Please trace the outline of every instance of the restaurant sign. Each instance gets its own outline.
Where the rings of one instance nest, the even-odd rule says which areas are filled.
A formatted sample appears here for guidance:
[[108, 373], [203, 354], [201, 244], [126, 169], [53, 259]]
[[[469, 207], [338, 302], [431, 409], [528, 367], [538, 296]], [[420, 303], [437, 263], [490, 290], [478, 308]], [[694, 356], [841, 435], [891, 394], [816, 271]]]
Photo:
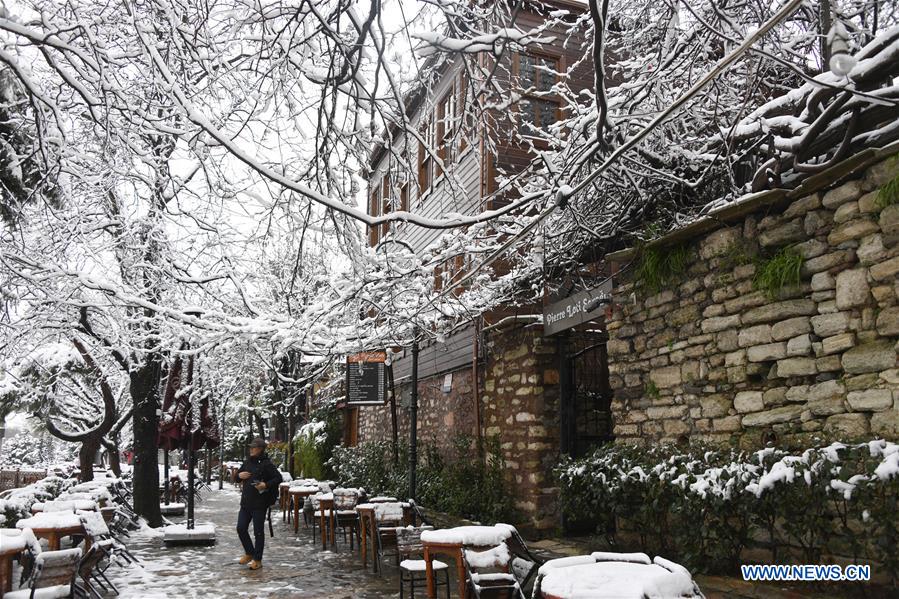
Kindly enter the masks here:
[[386, 351], [374, 351], [354, 354], [347, 357], [346, 385], [347, 393], [347, 405], [351, 406], [368, 405], [383, 405], [387, 400], [387, 394]]
[[544, 335], [549, 336], [590, 321], [602, 316], [606, 305], [610, 304], [612, 289], [612, 281], [610, 277], [600, 285], [592, 289], [580, 292], [562, 300], [544, 307]]

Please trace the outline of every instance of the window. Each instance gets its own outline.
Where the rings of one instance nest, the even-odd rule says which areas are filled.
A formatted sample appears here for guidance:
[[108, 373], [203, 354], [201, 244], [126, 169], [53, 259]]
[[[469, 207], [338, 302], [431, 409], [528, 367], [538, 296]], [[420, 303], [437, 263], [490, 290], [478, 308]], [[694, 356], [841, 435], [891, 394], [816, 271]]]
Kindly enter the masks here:
[[423, 143], [419, 142], [419, 169], [418, 173], [419, 193], [419, 198], [430, 188], [434, 180], [434, 163], [431, 152], [434, 148], [435, 134], [434, 119], [428, 118], [420, 125], [420, 132]]
[[464, 114], [466, 87], [462, 73], [454, 79], [450, 88], [437, 102], [432, 114], [424, 116], [420, 126], [420, 134], [425, 143], [419, 143], [418, 178], [420, 197], [432, 186], [436, 178], [442, 174], [442, 168], [427, 150], [431, 149], [445, 166], [451, 165], [469, 145], [466, 138], [474, 128], [473, 116]]
[[[462, 255], [458, 255], [448, 259], [436, 267], [434, 271], [434, 288], [435, 292], [439, 292], [453, 283], [459, 280], [463, 275], [465, 264], [465, 257]], [[455, 295], [460, 295], [464, 290], [463, 286], [458, 286], [452, 290]]]
[[[391, 189], [390, 180], [391, 182], [390, 170], [387, 175], [385, 174], [382, 181], [383, 188], [382, 195], [382, 206], [381, 215], [388, 215], [392, 210]], [[380, 239], [384, 239], [389, 234], [391, 227], [391, 222], [384, 222], [381, 227]]]
[[526, 135], [534, 133], [533, 128], [544, 129], [558, 120], [561, 104], [561, 100], [554, 94], [552, 90], [557, 78], [556, 74], [559, 69], [559, 60], [551, 57], [518, 53], [517, 58], [517, 87], [524, 93], [519, 105], [519, 133]]
[[[372, 183], [372, 189], [369, 202], [369, 214], [373, 216], [378, 216], [381, 204], [381, 187], [376, 181]], [[371, 247], [375, 247], [378, 244], [380, 228], [377, 226], [369, 226], [369, 243]]]

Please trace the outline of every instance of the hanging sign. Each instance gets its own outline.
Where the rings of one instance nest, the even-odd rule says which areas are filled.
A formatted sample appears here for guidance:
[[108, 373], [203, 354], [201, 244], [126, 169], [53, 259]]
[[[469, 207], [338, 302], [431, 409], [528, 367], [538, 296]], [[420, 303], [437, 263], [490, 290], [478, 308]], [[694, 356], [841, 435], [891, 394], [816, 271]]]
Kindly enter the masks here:
[[386, 350], [354, 354], [347, 357], [346, 384], [348, 406], [373, 405], [383, 405], [387, 400], [387, 393]]
[[544, 335], [549, 336], [595, 319], [603, 315], [605, 306], [611, 302], [612, 280], [608, 279], [596, 288], [580, 292], [560, 301], [544, 307]]

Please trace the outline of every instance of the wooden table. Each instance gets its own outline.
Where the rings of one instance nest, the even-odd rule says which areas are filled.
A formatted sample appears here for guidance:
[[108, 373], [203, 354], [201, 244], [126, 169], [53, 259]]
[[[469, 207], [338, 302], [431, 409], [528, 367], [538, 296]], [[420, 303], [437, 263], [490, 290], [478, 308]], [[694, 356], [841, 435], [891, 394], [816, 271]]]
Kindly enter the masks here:
[[282, 521], [288, 521], [288, 517], [290, 512], [287, 508], [289, 504], [289, 491], [290, 483], [285, 483], [283, 482], [279, 484], [279, 507], [282, 514]]
[[48, 549], [52, 551], [60, 550], [61, 545], [61, 538], [73, 535], [80, 535], [84, 537], [85, 546], [83, 553], [85, 553], [90, 549], [91, 543], [90, 537], [86, 533], [82, 525], [77, 526], [63, 527], [50, 527], [42, 528], [30, 527], [35, 536], [39, 538], [46, 538], [48, 541]]
[[[360, 541], [361, 557], [364, 569], [367, 565], [368, 537], [371, 541], [373, 558], [373, 571], [377, 573], [378, 569], [378, 561], [375, 555], [377, 551], [377, 532], [376, 504], [370, 503], [366, 503], [360, 505], [355, 508], [359, 516], [361, 537]], [[413, 524], [413, 511], [410, 503], [403, 503], [403, 513], [402, 526]]]
[[0, 532], [0, 546], [0, 595], [12, 591], [12, 564], [14, 560], [18, 559], [27, 546], [27, 537], [25, 531], [17, 529], [2, 529]]
[[[440, 531], [426, 531], [422, 536], [423, 553], [426, 569], [427, 591], [429, 599], [436, 599], [436, 589], [433, 566], [434, 555], [442, 554], [454, 560], [456, 564], [457, 574], [459, 599], [467, 599], [467, 588], [462, 549], [470, 549], [476, 551], [482, 551], [490, 549], [503, 542], [511, 535], [511, 531], [495, 526], [464, 526]], [[424, 539], [429, 533], [438, 533], [444, 537], [448, 531], [455, 531], [453, 542], [441, 542]], [[489, 544], [480, 544], [466, 543], [464, 538], [472, 536], [489, 540]]]
[[297, 487], [288, 490], [289, 498], [289, 502], [293, 502], [294, 532], [298, 534], [300, 514], [306, 497], [313, 495], [319, 492], [318, 488], [312, 489], [305, 487]]

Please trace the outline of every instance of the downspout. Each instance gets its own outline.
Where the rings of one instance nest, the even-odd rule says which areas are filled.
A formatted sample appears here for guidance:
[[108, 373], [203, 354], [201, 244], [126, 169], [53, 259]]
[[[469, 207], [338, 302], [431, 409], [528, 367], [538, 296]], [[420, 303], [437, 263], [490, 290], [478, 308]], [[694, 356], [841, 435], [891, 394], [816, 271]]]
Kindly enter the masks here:
[[480, 317], [474, 321], [474, 334], [472, 364], [472, 382], [476, 435], [477, 450], [480, 457], [483, 457], [483, 442], [480, 403], [479, 384], [480, 386], [478, 361], [481, 321]]

